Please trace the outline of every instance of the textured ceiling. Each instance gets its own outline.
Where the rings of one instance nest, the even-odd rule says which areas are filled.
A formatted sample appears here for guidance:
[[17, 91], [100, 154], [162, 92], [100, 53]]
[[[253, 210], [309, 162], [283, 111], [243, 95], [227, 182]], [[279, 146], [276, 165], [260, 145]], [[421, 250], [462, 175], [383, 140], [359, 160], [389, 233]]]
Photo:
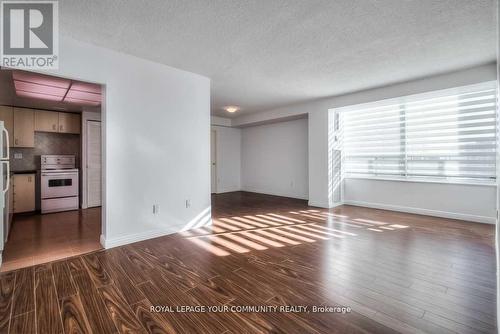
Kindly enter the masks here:
[[[496, 57], [496, 0], [327, 0], [323, 1], [307, 0], [253, 0], [182, 0], [176, 1], [154, 0], [145, 1], [129, 0], [65, 0], [60, 2], [60, 31], [77, 39], [156, 61], [178, 68], [204, 75], [212, 79], [212, 114], [229, 116], [264, 110], [305, 100], [344, 93], [445, 72], [494, 61]], [[221, 110], [224, 105], [238, 105], [243, 109], [234, 115], [230, 115]]]

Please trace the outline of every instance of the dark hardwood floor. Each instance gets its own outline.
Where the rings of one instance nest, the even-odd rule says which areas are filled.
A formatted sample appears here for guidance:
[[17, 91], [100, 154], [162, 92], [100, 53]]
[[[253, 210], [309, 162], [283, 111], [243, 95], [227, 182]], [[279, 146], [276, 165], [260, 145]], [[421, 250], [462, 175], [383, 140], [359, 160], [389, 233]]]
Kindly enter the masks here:
[[[496, 333], [496, 303], [494, 226], [349, 206], [329, 210], [308, 207], [305, 201], [240, 192], [213, 196], [212, 212], [215, 224], [172, 235], [0, 274], [0, 333], [399, 333]], [[152, 306], [220, 306], [219, 312], [151, 312]], [[239, 306], [309, 306], [306, 312], [244, 312]], [[346, 313], [312, 313], [312, 306], [344, 306], [352, 309]], [[222, 312], [224, 307], [242, 312]]]

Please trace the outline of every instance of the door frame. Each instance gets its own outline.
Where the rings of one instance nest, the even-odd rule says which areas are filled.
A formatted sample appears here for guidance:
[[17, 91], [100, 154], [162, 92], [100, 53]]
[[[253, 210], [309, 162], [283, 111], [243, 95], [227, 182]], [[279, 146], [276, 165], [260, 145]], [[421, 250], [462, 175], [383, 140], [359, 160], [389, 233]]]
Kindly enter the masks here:
[[[81, 114], [82, 126], [81, 140], [82, 152], [81, 151], [82, 156], [80, 166], [80, 170], [83, 170], [83, 155], [85, 154], [85, 150], [83, 150], [83, 145], [86, 145], [83, 136], [83, 132], [87, 130], [82, 128], [87, 125], [83, 120], [86, 113], [99, 115], [99, 119], [101, 122], [101, 232], [99, 241], [104, 249], [107, 249], [105, 244], [107, 233], [107, 203], [106, 199], [107, 189], [106, 184], [107, 164], [106, 160], [107, 154], [106, 146], [107, 140], [107, 123], [106, 118], [108, 101], [107, 96], [108, 84], [105, 82], [96, 81], [92, 80], [87, 77], [79, 75], [73, 76], [61, 74], [60, 71], [56, 71], [57, 73], [49, 74], [52, 76], [65, 79], [80, 81], [97, 84], [101, 87], [101, 105], [98, 112], [95, 107], [84, 108]], [[44, 71], [38, 70], [27, 70], [28, 72], [46, 74]], [[80, 204], [82, 209], [87, 208], [82, 206], [81, 199]], [[82, 198], [84, 197], [82, 193]]]

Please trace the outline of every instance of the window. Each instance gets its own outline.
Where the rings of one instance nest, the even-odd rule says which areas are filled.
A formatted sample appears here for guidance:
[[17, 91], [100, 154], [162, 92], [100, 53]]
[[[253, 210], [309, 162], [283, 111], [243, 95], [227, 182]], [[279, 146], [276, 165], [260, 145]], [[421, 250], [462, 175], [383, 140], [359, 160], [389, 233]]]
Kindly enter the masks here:
[[340, 116], [340, 128], [342, 144], [342, 156], [343, 172], [346, 177], [371, 177], [459, 181], [494, 182], [496, 177], [496, 90], [494, 81], [481, 84], [445, 90], [337, 109]]

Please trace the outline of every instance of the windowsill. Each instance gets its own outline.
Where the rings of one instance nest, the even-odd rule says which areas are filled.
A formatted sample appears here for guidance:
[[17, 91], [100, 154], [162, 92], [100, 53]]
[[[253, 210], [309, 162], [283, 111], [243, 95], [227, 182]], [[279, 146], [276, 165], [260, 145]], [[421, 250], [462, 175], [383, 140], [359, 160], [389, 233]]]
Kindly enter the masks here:
[[364, 179], [368, 180], [391, 181], [403, 182], [424, 183], [429, 183], [448, 184], [467, 185], [484, 186], [495, 187], [497, 186], [496, 182], [491, 182], [483, 181], [485, 182], [470, 180], [471, 181], [465, 180], [450, 180], [434, 179], [430, 178], [426, 179], [412, 178], [394, 177], [380, 176], [381, 177], [373, 176], [346, 176], [345, 179]]

